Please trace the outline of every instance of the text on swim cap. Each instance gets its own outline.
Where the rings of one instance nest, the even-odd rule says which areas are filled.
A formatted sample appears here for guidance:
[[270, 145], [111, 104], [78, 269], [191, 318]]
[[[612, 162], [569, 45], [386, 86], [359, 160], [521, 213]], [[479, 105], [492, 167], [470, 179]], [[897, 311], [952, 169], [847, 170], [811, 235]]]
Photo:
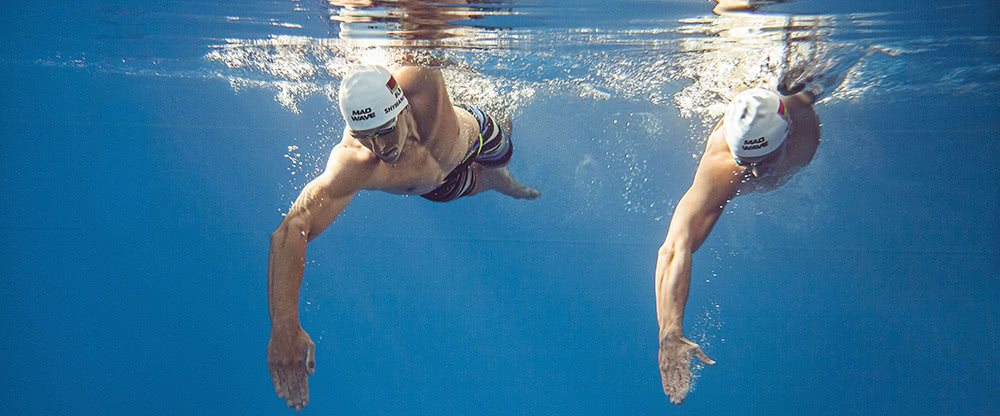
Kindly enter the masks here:
[[361, 121], [373, 118], [376, 116], [370, 107], [362, 110], [352, 110], [352, 114], [351, 119], [354, 121]]
[[751, 150], [763, 148], [768, 146], [768, 142], [765, 137], [761, 137], [756, 139], [744, 140], [742, 147], [743, 150]]
[[389, 113], [399, 106], [402, 102], [404, 98], [404, 96], [400, 94], [398, 98], [395, 103], [384, 109], [384, 111], [387, 115]]

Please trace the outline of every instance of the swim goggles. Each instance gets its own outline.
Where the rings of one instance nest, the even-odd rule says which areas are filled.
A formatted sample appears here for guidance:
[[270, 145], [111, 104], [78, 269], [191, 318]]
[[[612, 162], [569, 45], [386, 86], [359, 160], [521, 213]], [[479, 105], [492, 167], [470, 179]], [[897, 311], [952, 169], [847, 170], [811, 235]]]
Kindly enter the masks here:
[[397, 126], [398, 116], [392, 119], [389, 125], [381, 128], [372, 133], [368, 134], [360, 134], [351, 130], [351, 136], [358, 139], [366, 138], [373, 141], [377, 139], [379, 136], [391, 134], [395, 130]]

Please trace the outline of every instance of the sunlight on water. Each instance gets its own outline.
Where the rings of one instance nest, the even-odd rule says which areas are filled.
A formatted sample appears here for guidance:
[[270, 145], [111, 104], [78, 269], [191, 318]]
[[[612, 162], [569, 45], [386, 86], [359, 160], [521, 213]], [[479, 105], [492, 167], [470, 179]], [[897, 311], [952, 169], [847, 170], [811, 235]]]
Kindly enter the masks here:
[[[575, 28], [526, 30], [488, 26], [471, 27], [458, 24], [498, 15], [525, 16], [512, 8], [435, 7], [430, 10], [364, 6], [368, 3], [330, 2], [331, 8], [323, 10], [337, 30], [337, 38], [276, 35], [261, 39], [231, 39], [210, 49], [205, 58], [214, 65], [213, 75], [227, 79], [234, 91], [261, 89], [273, 91], [276, 102], [292, 113], [301, 113], [301, 103], [314, 95], [326, 96], [330, 108], [314, 135], [295, 139], [294, 146], [307, 146], [296, 160], [308, 160], [315, 170], [290, 169], [288, 193], [292, 196], [311, 178], [319, 173], [331, 142], [339, 140], [341, 121], [336, 115], [338, 81], [355, 63], [374, 63], [392, 67], [408, 64], [440, 67], [454, 102], [477, 104], [490, 113], [506, 114], [515, 119], [537, 97], [577, 97], [589, 100], [645, 103], [693, 120], [686, 137], [696, 158], [707, 132], [723, 113], [725, 103], [741, 90], [759, 86], [772, 88], [797, 84], [808, 78], [817, 79], [825, 87], [821, 105], [839, 101], [890, 100], [899, 95], [935, 92], [951, 89], [966, 91], [996, 82], [988, 65], [958, 68], [930, 65], [932, 72], [913, 77], [914, 68], [940, 47], [921, 40], [906, 43], [884, 35], [897, 25], [888, 13], [816, 16], [755, 14], [707, 15], [667, 21], [653, 19], [645, 24], [661, 27], [614, 29]], [[592, 139], [598, 147], [606, 146], [609, 150], [589, 154], [575, 162], [574, 180], [580, 207], [566, 215], [564, 222], [593, 210], [600, 201], [618, 199], [622, 211], [664, 219], [677, 200], [664, 200], [648, 186], [650, 156], [641, 152], [653, 143], [635, 142], [636, 138], [665, 138], [660, 115], [626, 112], [612, 115], [604, 132]], [[784, 193], [804, 192], [795, 196], [815, 211], [826, 205], [810, 194], [811, 190], [791, 184]], [[754, 210], [774, 216], [782, 213], [764, 205]], [[606, 165], [625, 168], [609, 180]], [[615, 195], [604, 195], [610, 189], [621, 190]], [[753, 199], [741, 203], [755, 205]]]
[[[453, 93], [465, 100], [475, 95], [480, 101], [500, 105], [499, 94], [518, 96], [513, 102], [523, 104], [535, 94], [561, 92], [598, 100], [619, 99], [644, 101], [655, 105], [676, 107], [684, 117], [717, 117], [721, 112], [722, 104], [740, 90], [755, 85], [774, 86], [783, 81], [794, 84], [808, 77], [825, 76], [826, 100], [858, 100], [874, 93], [891, 96], [893, 92], [948, 88], [963, 84], [971, 77], [982, 77], [996, 70], [988, 67], [951, 68], [925, 77], [921, 86], [892, 80], [912, 66], [924, 49], [885, 46], [862, 40], [837, 41], [838, 32], [844, 27], [854, 29], [879, 25], [873, 16], [788, 16], [744, 15], [698, 17], [663, 23], [669, 26], [655, 33], [660, 39], [648, 39], [619, 48], [620, 39], [636, 37], [638, 30], [602, 33], [585, 30], [562, 32], [541, 31], [527, 36], [515, 31], [497, 32], [494, 36], [531, 48], [531, 53], [522, 53], [515, 49], [477, 50], [474, 43], [429, 50], [410, 44], [408, 48], [378, 47], [379, 42], [285, 36], [245, 40], [233, 39], [214, 47], [205, 57], [226, 67], [218, 75], [228, 78], [235, 88], [266, 88], [274, 90], [277, 101], [294, 113], [303, 98], [322, 92], [335, 99], [332, 86], [352, 63], [367, 62], [393, 66], [406, 63], [441, 67], [453, 85], [474, 85], [468, 88], [454, 87]], [[483, 77], [482, 72], [500, 72], [503, 76]], [[670, 87], [679, 81], [683, 86], [679, 91]]]
[[[561, 220], [567, 221], [594, 210], [613, 199], [619, 210], [664, 221], [677, 201], [660, 195], [649, 185], [655, 160], [645, 149], [680, 135], [684, 152], [697, 159], [709, 131], [732, 96], [746, 87], [792, 85], [812, 76], [825, 86], [821, 106], [840, 102], [879, 103], [928, 94], [989, 94], [998, 91], [1000, 66], [982, 54], [968, 54], [956, 59], [950, 49], [989, 50], [995, 42], [993, 36], [949, 34], [919, 37], [900, 35], [913, 22], [905, 12], [862, 13], [825, 15], [767, 14], [767, 6], [754, 13], [715, 15], [708, 12], [680, 18], [654, 14], [618, 24], [608, 24], [611, 17], [585, 7], [556, 9], [498, 1], [460, 5], [381, 2], [330, 1], [317, 3], [298, 2], [284, 15], [246, 15], [190, 16], [193, 21], [221, 21], [234, 33], [268, 31], [259, 36], [197, 39], [208, 44], [200, 62], [168, 56], [136, 57], [105, 52], [59, 53], [35, 60], [36, 64], [134, 76], [224, 79], [236, 94], [247, 90], [268, 91], [280, 107], [299, 115], [306, 99], [324, 97], [328, 107], [312, 133], [291, 138], [286, 145], [300, 148], [282, 155], [291, 162], [285, 191], [291, 199], [306, 182], [321, 172], [331, 145], [339, 140], [343, 123], [336, 114], [338, 80], [357, 62], [375, 63], [395, 67], [406, 64], [440, 67], [453, 99], [518, 119], [539, 97], [647, 105], [645, 110], [610, 113], [602, 130], [582, 139], [595, 150], [575, 156], [573, 186], [578, 205]], [[812, 212], [773, 206], [750, 198], [737, 202], [764, 216], [812, 216], [828, 208], [828, 201], [805, 183], [809, 173], [798, 175], [780, 191], [783, 198], [798, 200]], [[598, 20], [585, 26], [542, 25], [556, 15], [581, 16], [590, 13]], [[687, 132], [666, 132], [663, 114], [677, 114], [690, 120]], [[123, 24], [142, 15], [114, 14], [115, 22]], [[809, 221], [780, 221], [784, 227]], [[328, 36], [316, 36], [316, 23]], [[815, 163], [825, 163], [821, 153]]]

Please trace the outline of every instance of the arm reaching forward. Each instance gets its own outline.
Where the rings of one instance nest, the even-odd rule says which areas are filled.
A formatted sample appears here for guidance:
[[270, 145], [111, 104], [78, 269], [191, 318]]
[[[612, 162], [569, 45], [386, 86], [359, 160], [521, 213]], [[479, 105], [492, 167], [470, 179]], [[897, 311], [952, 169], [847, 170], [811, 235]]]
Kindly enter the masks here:
[[267, 354], [268, 365], [277, 395], [285, 400], [288, 406], [298, 411], [308, 404], [308, 376], [315, 372], [314, 344], [300, 325], [298, 312], [299, 290], [304, 271], [307, 242], [318, 236], [339, 214], [364, 185], [369, 176], [362, 160], [339, 145], [332, 152], [326, 171], [305, 187], [278, 228], [271, 236], [268, 272], [268, 292], [270, 317], [272, 325]]
[[690, 360], [693, 355], [707, 365], [715, 365], [713, 361], [702, 352], [698, 345], [686, 339], [683, 334], [683, 324], [684, 310], [689, 291], [691, 270], [691, 256], [706, 239], [727, 203], [738, 191], [743, 175], [743, 169], [732, 160], [724, 141], [709, 139], [709, 145], [696, 173], [693, 184], [681, 199], [672, 217], [664, 244], [659, 248], [655, 274], [656, 309], [659, 326], [659, 351], [658, 358], [664, 392], [674, 404], [680, 404], [685, 398], [690, 387]]

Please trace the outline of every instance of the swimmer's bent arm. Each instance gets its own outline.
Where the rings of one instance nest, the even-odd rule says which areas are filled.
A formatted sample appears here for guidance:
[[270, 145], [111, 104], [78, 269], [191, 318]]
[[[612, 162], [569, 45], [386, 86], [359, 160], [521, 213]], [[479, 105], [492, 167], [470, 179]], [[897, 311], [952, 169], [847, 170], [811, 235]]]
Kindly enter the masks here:
[[666, 238], [658, 253], [655, 275], [656, 306], [661, 346], [665, 338], [676, 340], [683, 339], [683, 319], [685, 306], [689, 291], [692, 255], [707, 238], [726, 205], [739, 189], [743, 170], [732, 161], [727, 152], [712, 152], [709, 148], [701, 162], [692, 185], [679, 202], [671, 220]]
[[346, 151], [339, 144], [331, 154], [327, 169], [318, 177], [306, 185], [276, 231], [272, 234], [268, 268], [268, 288], [269, 310], [272, 325], [268, 351], [268, 364], [277, 395], [285, 399], [288, 406], [298, 410], [308, 404], [307, 376], [315, 372], [314, 345], [308, 335], [300, 326], [298, 312], [299, 290], [304, 271], [307, 243], [324, 231], [348, 204], [359, 190], [364, 188], [370, 176], [370, 171], [355, 152]]

